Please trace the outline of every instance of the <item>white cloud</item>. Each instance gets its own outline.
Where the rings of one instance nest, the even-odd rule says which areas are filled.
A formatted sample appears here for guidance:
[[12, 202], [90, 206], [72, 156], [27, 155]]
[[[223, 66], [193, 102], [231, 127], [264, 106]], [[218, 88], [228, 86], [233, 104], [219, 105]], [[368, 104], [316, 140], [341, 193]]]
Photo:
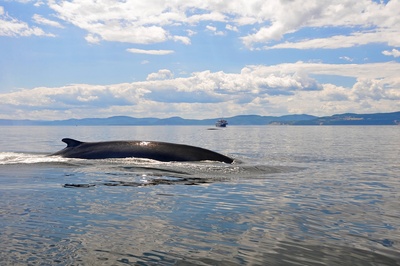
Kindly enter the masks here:
[[152, 73], [148, 75], [146, 80], [150, 81], [151, 80], [162, 80], [169, 79], [173, 78], [173, 74], [170, 70], [166, 69], [162, 69], [155, 73]]
[[354, 59], [347, 56], [343, 56], [339, 57], [339, 58], [346, 61], [350, 62], [354, 61], [352, 60]]
[[[59, 18], [87, 31], [90, 34], [102, 39], [100, 40], [145, 44], [163, 42], [169, 39], [169, 34], [164, 26], [173, 24], [182, 20], [180, 11], [173, 6], [169, 5], [174, 12], [164, 10], [168, 9], [168, 5], [160, 2], [145, 2], [127, 0], [122, 2], [118, 1], [114, 2], [89, 0], [87, 1], [50, 1], [49, 5], [53, 10], [57, 12]], [[187, 42], [189, 41], [181, 37], [177, 36], [176, 40]]]
[[177, 41], [181, 42], [186, 45], [190, 45], [191, 43], [191, 42], [190, 38], [189, 38], [185, 36], [174, 36], [171, 38], [175, 41]]
[[[238, 73], [232, 73], [204, 71], [196, 72], [185, 78], [174, 78], [172, 71], [165, 69], [149, 74], [146, 81], [119, 84], [101, 85], [78, 84], [54, 88], [41, 87], [0, 94], [3, 111], [10, 107], [26, 118], [32, 118], [39, 114], [48, 116], [41, 119], [55, 119], [75, 117], [95, 117], [121, 114], [141, 117], [156, 116], [160, 117], [181, 116], [193, 118], [215, 117], [215, 113], [219, 112], [225, 116], [254, 113], [264, 115], [281, 115], [289, 113], [307, 113], [317, 115], [327, 115], [346, 112], [389, 112], [400, 109], [400, 64], [395, 62], [358, 65], [354, 64], [330, 64], [297, 62], [296, 63], [267, 66], [258, 65], [245, 67]], [[336, 77], [351, 77], [356, 80], [354, 84], [347, 87], [318, 81], [318, 75], [332, 75]], [[2, 112], [2, 117], [14, 116], [15, 112], [6, 113]], [[50, 116], [57, 113], [57, 117]]]
[[213, 32], [217, 31], [217, 28], [213, 26], [209, 25], [208, 26], [207, 24], [206, 29]]
[[20, 21], [10, 16], [4, 11], [4, 7], [0, 7], [0, 36], [4, 36], [15, 37], [19, 36], [23, 37], [32, 36], [43, 36], [54, 37], [54, 35], [49, 33], [44, 32], [42, 29], [37, 27], [31, 26], [26, 23], [22, 21]]
[[[144, 44], [163, 42], [170, 40], [179, 41], [185, 44], [191, 44], [190, 40], [187, 36], [172, 35], [168, 28], [178, 26], [189, 27], [205, 21], [224, 23], [227, 30], [239, 32], [241, 26], [253, 25], [256, 32], [243, 32], [242, 40], [245, 45], [250, 48], [258, 44], [268, 44], [271, 40], [280, 41], [287, 35], [305, 28], [345, 27], [350, 30], [350, 34], [332, 36], [324, 38], [286, 42], [264, 47], [268, 49], [288, 48], [303, 49], [348, 47], [375, 42], [381, 42], [394, 46], [398, 46], [400, 42], [399, 25], [400, 19], [396, 12], [400, 7], [399, 1], [390, 1], [386, 4], [367, 0], [355, 1], [351, 0], [314, 1], [284, 1], [272, 0], [267, 2], [260, 0], [240, 0], [218, 3], [210, 0], [199, 1], [149, 2], [144, 3], [132, 0], [111, 2], [103, 0], [98, 1], [92, 0], [80, 1], [76, 0], [68, 1], [63, 0], [57, 1], [51, 0], [49, 4], [59, 18], [87, 31], [86, 41], [97, 44], [100, 40]], [[35, 15], [34, 19], [37, 23], [60, 27], [58, 22]], [[217, 35], [224, 35], [225, 32], [206, 27]], [[188, 29], [190, 37], [194, 31]]]
[[38, 107], [47, 107], [44, 109], [68, 109], [75, 106], [85, 107], [89, 105], [92, 107], [119, 105], [135, 104], [145, 92], [143, 89], [137, 88], [131, 91], [126, 91], [131, 88], [131, 84], [127, 84], [123, 83], [110, 86], [106, 86], [82, 84], [77, 84], [65, 86], [57, 88], [39, 87], [29, 90], [21, 90], [19, 91], [1, 95], [1, 98], [5, 100], [4, 104], [10, 104], [15, 106]]
[[33, 1], [31, 0], [15, 0], [15, 2], [17, 2], [25, 4]]
[[388, 56], [392, 56], [398, 58], [396, 57], [400, 57], [400, 51], [396, 49], [392, 49], [391, 51], [388, 51], [386, 50], [381, 53]]
[[357, 32], [350, 35], [338, 35], [326, 38], [318, 38], [306, 40], [295, 42], [286, 42], [278, 44], [271, 46], [265, 46], [264, 49], [285, 49], [289, 48], [296, 49], [328, 49], [345, 48], [368, 44], [371, 43], [387, 43], [390, 45], [400, 45], [400, 38], [393, 37], [393, 32], [389, 31], [375, 31], [373, 32]]
[[93, 34], [88, 34], [85, 38], [85, 40], [89, 43], [96, 44], [100, 43], [101, 39], [97, 36]]
[[207, 13], [191, 15], [192, 16], [185, 17], [184, 21], [183, 22], [191, 24], [196, 24], [203, 21], [207, 21], [222, 22], [226, 21], [226, 16], [219, 12], [215, 12], [210, 8], [208, 9], [204, 9]]
[[39, 7], [45, 4], [43, 1], [37, 1], [34, 5], [35, 7]]
[[[400, 8], [400, 1], [396, 0], [379, 2], [370, 0], [336, 0], [326, 1], [312, 0], [308, 1], [254, 0], [217, 1], [209, 0], [203, 0], [150, 1], [144, 2], [133, 0], [118, 1], [96, 0], [49, 0], [48, 5], [58, 18], [79, 27], [87, 32], [86, 40], [91, 43], [97, 43], [101, 41], [123, 42], [141, 44], [159, 43], [171, 40], [181, 42], [187, 45], [191, 43], [189, 38], [195, 32], [194, 27], [203, 23], [222, 25], [226, 30], [241, 32], [243, 44], [249, 48], [281, 49], [285, 48], [304, 49], [332, 49], [342, 47], [350, 47], [372, 43], [383, 43], [396, 47], [400, 47], [400, 17], [397, 12]], [[306, 29], [319, 29], [332, 29], [332, 32], [340, 32], [344, 28], [347, 33], [334, 34], [323, 38], [299, 39], [293, 38], [291, 34]], [[18, 21], [12, 21], [22, 27], [16, 35], [44, 35], [39, 28], [29, 27], [26, 23]], [[37, 23], [55, 26], [62, 26], [58, 22], [46, 19], [42, 17], [36, 17]], [[171, 33], [178, 27], [188, 32], [188, 36], [175, 35]], [[216, 35], [224, 35], [225, 31], [219, 31], [213, 26], [207, 26]], [[16, 30], [8, 30], [7, 36]], [[4, 35], [5, 27], [0, 23]], [[271, 45], [272, 40], [278, 43]]]
[[36, 23], [44, 25], [46, 25], [59, 28], [64, 28], [64, 26], [63, 26], [58, 22], [51, 20], [45, 18], [40, 15], [36, 14], [34, 14], [33, 19]]
[[238, 32], [239, 31], [237, 27], [235, 26], [233, 26], [229, 24], [227, 24], [225, 28], [228, 30]]
[[148, 50], [132, 48], [130, 48], [126, 50], [131, 53], [145, 54], [152, 55], [165, 55], [170, 54], [175, 52], [172, 50]]
[[[294, 48], [298, 49], [347, 47], [369, 43], [380, 42], [394, 45], [400, 41], [398, 36], [400, 19], [397, 13], [400, 7], [400, 1], [390, 1], [386, 4], [367, 0], [356, 1], [348, 0], [333, 0], [331, 1], [282, 1], [279, 3], [276, 1], [268, 2], [269, 8], [262, 9], [263, 19], [270, 22], [270, 25], [260, 27], [257, 32], [244, 37], [242, 39], [246, 46], [250, 47], [258, 43], [267, 43], [274, 40], [279, 41], [286, 35], [297, 31], [303, 28], [325, 28], [330, 27], [336, 29], [345, 27], [352, 32], [348, 35], [339, 35], [313, 40], [306, 40], [275, 45], [271, 48]], [[275, 10], [272, 14], [272, 9]]]
[[166, 41], [168, 39], [166, 31], [162, 27], [154, 26], [145, 27], [141, 26], [129, 25], [126, 26], [113, 23], [107, 24], [100, 24], [90, 25], [89, 32], [91, 32], [102, 38], [103, 40], [110, 41], [114, 41], [130, 43], [146, 44], [162, 42]]
[[191, 30], [186, 30], [186, 31], [188, 35], [188, 36], [192, 36], [197, 34], [195, 31]]
[[218, 31], [216, 27], [209, 25], [207, 25], [206, 28], [207, 30], [213, 32], [215, 36], [216, 35], [221, 36], [225, 35], [226, 34], [222, 31]]

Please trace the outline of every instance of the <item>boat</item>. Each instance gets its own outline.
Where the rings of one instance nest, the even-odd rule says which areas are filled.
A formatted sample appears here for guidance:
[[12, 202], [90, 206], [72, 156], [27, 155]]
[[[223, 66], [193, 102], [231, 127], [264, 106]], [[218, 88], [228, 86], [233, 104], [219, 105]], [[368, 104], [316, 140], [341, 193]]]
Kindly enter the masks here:
[[226, 127], [228, 124], [227, 120], [221, 119], [217, 121], [215, 125], [217, 127]]

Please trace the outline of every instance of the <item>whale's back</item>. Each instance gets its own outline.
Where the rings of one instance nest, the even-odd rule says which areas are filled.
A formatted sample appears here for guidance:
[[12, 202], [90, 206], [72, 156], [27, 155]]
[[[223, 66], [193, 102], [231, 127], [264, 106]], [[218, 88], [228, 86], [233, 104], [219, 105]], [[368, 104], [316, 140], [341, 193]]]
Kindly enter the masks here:
[[53, 154], [68, 158], [94, 159], [117, 158], [126, 158], [131, 157], [152, 159], [162, 161], [203, 161], [207, 160], [214, 161], [219, 161], [227, 163], [232, 163], [233, 159], [226, 156], [210, 150], [198, 147], [188, 145], [163, 142], [145, 141], [117, 141], [95, 142], [83, 142], [69, 138], [65, 138], [61, 140], [66, 143], [67, 147], [60, 151]]

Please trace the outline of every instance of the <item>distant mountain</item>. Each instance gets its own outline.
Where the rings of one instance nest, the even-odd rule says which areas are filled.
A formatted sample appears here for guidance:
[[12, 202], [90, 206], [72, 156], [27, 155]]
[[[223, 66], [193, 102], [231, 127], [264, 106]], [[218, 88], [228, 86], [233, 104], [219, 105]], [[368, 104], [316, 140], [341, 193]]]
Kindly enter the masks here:
[[[392, 113], [364, 114], [341, 114], [324, 117], [319, 117], [303, 114], [299, 115], [271, 116], [247, 115], [242, 115], [231, 117], [224, 117], [229, 123], [229, 125], [393, 125], [400, 124], [400, 112]], [[43, 120], [18, 120], [0, 119], [0, 126], [12, 125], [21, 126], [31, 125], [36, 126], [114, 126], [118, 125], [125, 126], [131, 126], [135, 125], [139, 126], [162, 125], [196, 125], [213, 126], [218, 119], [217, 118], [200, 120], [192, 119], [186, 119], [179, 117], [172, 117], [163, 119], [155, 118], [137, 118], [126, 116], [115, 116], [107, 118], [93, 118], [75, 119], [47, 121]]]
[[[239, 116], [232, 117], [228, 118], [224, 118], [228, 121], [229, 125], [267, 125], [273, 123], [278, 124], [283, 123], [281, 124], [286, 123], [298, 121], [309, 120], [317, 118], [317, 117], [309, 115], [288, 115], [277, 117], [273, 116], [269, 116], [247, 115], [241, 115]], [[215, 122], [215, 119], [211, 121]]]
[[293, 125], [400, 125], [400, 112], [395, 112], [391, 113], [387, 113], [365, 114], [357, 114], [349, 113], [333, 115], [334, 116], [321, 117], [309, 120], [299, 121], [294, 122]]

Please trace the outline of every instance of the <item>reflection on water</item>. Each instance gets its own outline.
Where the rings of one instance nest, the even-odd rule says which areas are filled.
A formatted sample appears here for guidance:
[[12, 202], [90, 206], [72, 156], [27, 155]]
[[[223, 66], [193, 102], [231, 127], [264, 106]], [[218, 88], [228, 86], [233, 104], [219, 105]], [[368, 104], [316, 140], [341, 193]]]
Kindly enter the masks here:
[[[0, 261], [5, 265], [188, 265], [400, 265], [399, 159], [400, 153], [398, 127], [259, 127], [248, 129], [232, 127], [223, 131], [206, 131], [199, 133], [203, 139], [192, 139], [200, 144], [208, 133], [209, 143], [217, 142], [223, 137], [231, 142], [220, 142], [220, 151], [240, 159], [241, 163], [230, 165], [219, 163], [164, 163], [131, 159], [90, 161], [69, 159], [50, 161], [42, 154], [35, 154], [34, 150], [18, 153], [22, 148], [0, 153], [3, 163], [0, 168]], [[124, 130], [107, 128], [107, 134], [115, 139], [127, 139]], [[193, 137], [198, 129], [186, 127], [181, 131], [177, 127], [166, 129], [172, 137], [175, 130]], [[160, 129], [153, 137], [161, 136]], [[179, 143], [185, 142], [186, 136]]]

